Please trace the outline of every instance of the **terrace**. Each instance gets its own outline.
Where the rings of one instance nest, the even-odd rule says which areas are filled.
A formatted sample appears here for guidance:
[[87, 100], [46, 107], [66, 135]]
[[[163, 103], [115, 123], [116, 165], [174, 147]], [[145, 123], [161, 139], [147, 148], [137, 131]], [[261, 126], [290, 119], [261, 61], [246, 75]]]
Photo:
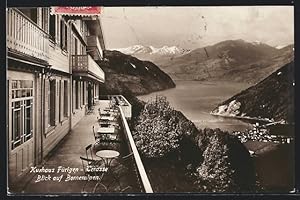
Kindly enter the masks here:
[[[86, 115], [49, 155], [41, 166], [37, 166], [36, 170], [40, 169], [45, 170], [42, 172], [34, 172], [30, 173], [18, 184], [16, 188], [10, 188], [11, 192], [55, 194], [60, 193], [97, 193], [116, 192], [137, 193], [141, 192], [152, 193], [152, 189], [139, 154], [134, 142], [126, 118], [131, 118], [131, 104], [122, 96], [117, 96], [107, 96], [105, 100], [101, 100], [92, 113]], [[115, 150], [120, 153], [120, 158], [127, 155], [126, 162], [120, 164], [117, 160], [111, 160], [113, 177], [105, 173], [103, 177], [99, 179], [84, 180], [85, 171], [80, 158], [87, 156], [86, 151], [86, 147], [91, 143], [93, 147], [93, 158], [97, 157], [98, 148], [97, 144], [101, 143], [101, 139], [98, 141], [93, 133], [93, 127], [101, 127], [99, 121], [99, 114], [114, 103], [116, 109], [116, 123], [119, 128], [116, 136], [120, 141], [119, 145]], [[117, 175], [118, 181], [114, 180]], [[117, 100], [117, 104], [115, 104], [114, 100]], [[54, 168], [53, 172], [50, 171]], [[106, 167], [102, 165], [100, 167]], [[48, 172], [45, 172], [46, 168]]]

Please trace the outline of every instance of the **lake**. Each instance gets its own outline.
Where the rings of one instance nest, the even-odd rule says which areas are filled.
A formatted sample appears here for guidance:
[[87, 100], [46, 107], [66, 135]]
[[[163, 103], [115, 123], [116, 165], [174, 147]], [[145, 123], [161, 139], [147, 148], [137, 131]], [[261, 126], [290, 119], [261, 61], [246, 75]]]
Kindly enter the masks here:
[[232, 96], [247, 88], [251, 86], [251, 85], [244, 83], [215, 82], [190, 81], [175, 81], [176, 87], [171, 89], [155, 92], [147, 95], [139, 96], [138, 98], [145, 101], [153, 99], [158, 95], [166, 96], [168, 100], [173, 108], [180, 111], [199, 128], [203, 128], [207, 127], [212, 128], [219, 128], [223, 130], [230, 131], [238, 130], [241, 131], [251, 128], [251, 124], [235, 119], [231, 118], [227, 118], [210, 115], [210, 111], [212, 111], [216, 106]]
[[[251, 86], [251, 85], [243, 83], [215, 82], [187, 81], [175, 81], [176, 88], [152, 93], [147, 95], [139, 96], [138, 98], [145, 101], [155, 99], [156, 95], [166, 96], [172, 107], [180, 111], [189, 119], [195, 123], [197, 127], [202, 128], [208, 127], [211, 128], [220, 128], [221, 130], [232, 131], [243, 131], [252, 128], [251, 124], [237, 119], [214, 116], [210, 115], [210, 112], [220, 103], [243, 90]], [[293, 187], [294, 181], [294, 174], [293, 165], [294, 159], [293, 154], [294, 150], [293, 145], [282, 145], [269, 142], [249, 141], [243, 144], [250, 150], [255, 151], [263, 148], [268, 149], [265, 153], [261, 154], [254, 158], [253, 157], [258, 177], [261, 183], [267, 191], [287, 192]]]

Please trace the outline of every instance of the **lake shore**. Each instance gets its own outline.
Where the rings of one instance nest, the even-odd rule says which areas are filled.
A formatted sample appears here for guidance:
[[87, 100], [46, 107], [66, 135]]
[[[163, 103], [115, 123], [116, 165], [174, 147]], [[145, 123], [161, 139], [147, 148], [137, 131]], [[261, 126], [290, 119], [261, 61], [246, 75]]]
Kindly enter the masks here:
[[214, 116], [218, 116], [226, 118], [233, 118], [243, 120], [252, 122], [252, 121], [256, 122], [271, 123], [275, 121], [268, 119], [264, 119], [256, 117], [242, 116], [238, 116], [218, 114], [211, 112], [209, 113]]
[[[206, 128], [219, 128], [228, 132], [250, 130], [253, 124], [257, 122], [261, 124], [266, 124], [274, 121], [264, 119], [238, 116], [227, 116], [212, 114], [211, 112], [219, 103], [224, 101], [232, 96], [249, 87], [247, 84], [241, 84], [222, 82], [185, 81], [175, 81], [176, 87], [174, 88], [152, 93], [147, 95], [138, 96], [139, 99], [145, 101], [153, 99], [157, 96], [166, 96], [171, 105], [175, 109], [180, 111], [200, 129]], [[291, 149], [293, 145], [289, 144], [278, 144], [271, 142], [248, 141], [244, 144], [247, 149], [255, 152], [257, 156], [254, 158], [257, 172], [263, 186], [268, 190], [272, 190], [277, 187], [280, 190], [289, 188], [292, 183], [293, 172], [289, 170], [292, 160], [291, 156], [291, 151], [286, 149]], [[273, 176], [266, 176], [264, 171], [273, 171]], [[282, 163], [281, 159], [289, 157], [287, 158], [286, 163]], [[282, 183], [278, 180], [281, 178], [285, 180]]]

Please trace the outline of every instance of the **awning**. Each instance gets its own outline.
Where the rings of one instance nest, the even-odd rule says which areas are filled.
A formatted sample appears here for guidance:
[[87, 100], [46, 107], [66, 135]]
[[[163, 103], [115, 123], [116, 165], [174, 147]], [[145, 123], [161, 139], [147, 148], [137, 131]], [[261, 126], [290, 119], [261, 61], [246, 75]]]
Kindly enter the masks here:
[[57, 14], [71, 16], [83, 16], [81, 17], [88, 16], [93, 16], [100, 15], [102, 12], [102, 7], [96, 6], [78, 7], [62, 7], [58, 6], [56, 7], [51, 7], [51, 13], [49, 14], [53, 15]]

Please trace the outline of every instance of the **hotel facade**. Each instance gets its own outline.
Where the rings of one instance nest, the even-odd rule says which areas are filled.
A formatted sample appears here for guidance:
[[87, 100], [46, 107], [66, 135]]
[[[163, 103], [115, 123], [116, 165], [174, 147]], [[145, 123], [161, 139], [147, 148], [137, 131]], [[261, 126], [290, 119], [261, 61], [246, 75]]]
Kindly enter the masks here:
[[103, 59], [104, 42], [100, 18], [96, 16], [86, 16], [54, 15], [50, 14], [51, 8], [25, 8], [8, 8], [6, 17], [7, 27], [7, 102], [6, 108], [7, 129], [8, 181], [10, 185], [18, 181], [29, 171], [31, 167], [42, 163], [44, 159], [83, 117], [100, 100], [100, 86], [105, 80], [105, 74], [97, 62]]

